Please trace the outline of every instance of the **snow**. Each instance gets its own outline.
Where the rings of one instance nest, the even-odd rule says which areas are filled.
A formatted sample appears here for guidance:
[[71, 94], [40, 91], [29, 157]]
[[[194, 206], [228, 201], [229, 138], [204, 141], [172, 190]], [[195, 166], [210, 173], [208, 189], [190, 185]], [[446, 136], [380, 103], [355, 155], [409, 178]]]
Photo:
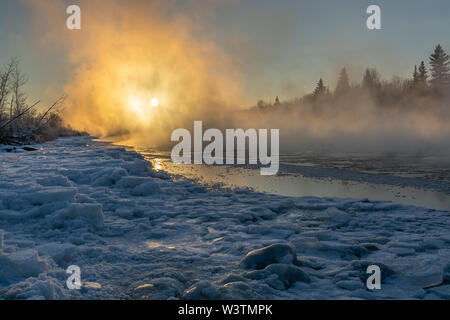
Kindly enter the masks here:
[[268, 265], [276, 263], [283, 263], [288, 264], [292, 263], [297, 264], [297, 259], [295, 250], [293, 247], [286, 244], [274, 244], [263, 248], [255, 250], [248, 253], [241, 262], [240, 266], [245, 269], [265, 269]]
[[[190, 181], [173, 181], [167, 173], [157, 171], [137, 153], [86, 137], [76, 137], [45, 143], [34, 152], [1, 152], [0, 157], [0, 230], [4, 230], [4, 247], [0, 252], [0, 299], [298, 299], [450, 299], [450, 212], [364, 199], [348, 199], [307, 197], [297, 198], [258, 193], [245, 189], [237, 189], [227, 192], [207, 189]], [[366, 288], [367, 266], [377, 264], [382, 271], [382, 290], [371, 291]], [[80, 266], [82, 286], [81, 290], [69, 290], [65, 284], [69, 276], [65, 270], [72, 265]]]

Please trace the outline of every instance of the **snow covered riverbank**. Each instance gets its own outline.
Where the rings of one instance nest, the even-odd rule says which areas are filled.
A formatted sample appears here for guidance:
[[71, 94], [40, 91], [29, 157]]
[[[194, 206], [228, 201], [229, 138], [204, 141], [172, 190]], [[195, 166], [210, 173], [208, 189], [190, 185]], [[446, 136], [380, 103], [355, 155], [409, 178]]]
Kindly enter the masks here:
[[[117, 299], [197, 299], [210, 298], [262, 299], [420, 298], [450, 299], [450, 212], [365, 200], [304, 197], [292, 198], [240, 190], [229, 193], [207, 191], [201, 186], [182, 181], [174, 182], [164, 173], [154, 171], [140, 155], [85, 137], [61, 139], [43, 144], [37, 152], [0, 153], [0, 229], [4, 229], [4, 246], [0, 254], [0, 299]], [[382, 271], [382, 290], [366, 290], [367, 265], [378, 264]], [[66, 268], [75, 264], [81, 268], [82, 290], [68, 290]]]

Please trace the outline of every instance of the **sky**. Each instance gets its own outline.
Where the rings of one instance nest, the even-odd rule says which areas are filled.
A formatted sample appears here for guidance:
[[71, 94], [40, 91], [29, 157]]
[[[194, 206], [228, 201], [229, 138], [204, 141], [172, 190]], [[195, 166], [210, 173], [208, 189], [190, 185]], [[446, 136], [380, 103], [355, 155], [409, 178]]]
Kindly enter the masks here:
[[[450, 51], [450, 18], [450, 2], [446, 0], [421, 1], [417, 0], [319, 0], [315, 1], [289, 0], [168, 0], [163, 5], [163, 15], [183, 17], [193, 25], [193, 36], [201, 42], [211, 42], [228, 56], [240, 73], [240, 80], [249, 103], [262, 99], [272, 102], [276, 95], [282, 100], [301, 96], [311, 91], [320, 77], [333, 89], [340, 69], [343, 65], [348, 69], [352, 83], [360, 82], [365, 67], [376, 67], [385, 79], [396, 75], [409, 77], [414, 65], [427, 60], [435, 45], [440, 42], [446, 51]], [[12, 57], [20, 58], [23, 71], [27, 74], [29, 79], [28, 88], [30, 99], [49, 101], [62, 91], [71, 74], [71, 67], [67, 62], [67, 50], [58, 46], [45, 52], [37, 48], [41, 40], [39, 31], [31, 21], [32, 12], [25, 0], [0, 0], [0, 62], [5, 63]], [[381, 7], [382, 30], [368, 30], [366, 26], [366, 8], [373, 3]], [[143, 0], [123, 0], [124, 10]], [[66, 28], [58, 23], [56, 19], [54, 28]], [[75, 4], [80, 2], [67, 0], [66, 4]], [[49, 19], [44, 14], [36, 19]], [[108, 1], [96, 0], [107, 5]], [[61, 10], [61, 18], [67, 14]], [[51, 0], [33, 0], [43, 2]]]

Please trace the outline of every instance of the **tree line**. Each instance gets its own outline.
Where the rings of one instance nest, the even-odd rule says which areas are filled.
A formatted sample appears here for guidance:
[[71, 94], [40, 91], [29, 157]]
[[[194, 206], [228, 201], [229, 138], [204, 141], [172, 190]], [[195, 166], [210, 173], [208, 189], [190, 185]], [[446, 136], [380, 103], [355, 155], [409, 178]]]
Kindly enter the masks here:
[[369, 98], [378, 106], [402, 106], [415, 105], [427, 99], [437, 102], [446, 102], [450, 96], [450, 57], [439, 43], [430, 56], [428, 62], [429, 68], [423, 60], [413, 67], [411, 78], [405, 79], [395, 76], [390, 81], [382, 80], [378, 71], [374, 68], [370, 68], [366, 69], [363, 76], [362, 83], [358, 84], [351, 84], [349, 76], [345, 67], [341, 69], [336, 86], [332, 92], [321, 77], [317, 83], [313, 92], [302, 97], [287, 101], [282, 103], [277, 95], [274, 103], [267, 103], [261, 100], [258, 103], [256, 107], [262, 110], [272, 110], [284, 105], [290, 107], [297, 105], [318, 105], [322, 106], [344, 101], [350, 98], [357, 98], [354, 102], [361, 101], [358, 98], [364, 97]]

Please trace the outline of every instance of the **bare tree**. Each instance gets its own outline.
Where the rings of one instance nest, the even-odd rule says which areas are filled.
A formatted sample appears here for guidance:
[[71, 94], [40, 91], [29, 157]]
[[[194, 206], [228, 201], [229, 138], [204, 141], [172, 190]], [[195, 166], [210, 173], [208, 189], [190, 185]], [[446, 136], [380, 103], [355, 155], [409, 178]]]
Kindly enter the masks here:
[[14, 71], [17, 65], [17, 60], [13, 59], [4, 67], [4, 69], [2, 73], [0, 70], [0, 120], [1, 122], [5, 116], [6, 118], [5, 110], [8, 99], [9, 93], [10, 95], [11, 83], [11, 78]]
[[12, 59], [0, 72], [0, 144], [7, 144], [20, 145], [55, 139], [61, 136], [67, 136], [84, 134], [73, 130], [64, 126], [63, 121], [58, 111], [63, 106], [66, 96], [62, 95], [57, 99], [46, 109], [41, 112], [36, 107], [39, 103], [39, 101], [31, 105], [27, 103], [27, 95], [25, 94], [24, 87], [28, 80], [25, 75], [20, 71], [18, 59]]
[[23, 92], [22, 88], [28, 81], [25, 75], [20, 71], [19, 64], [18, 60], [14, 65], [12, 72], [12, 76], [10, 88], [12, 93], [14, 97], [14, 106], [13, 113], [16, 115], [22, 112], [26, 105], [27, 95]]

